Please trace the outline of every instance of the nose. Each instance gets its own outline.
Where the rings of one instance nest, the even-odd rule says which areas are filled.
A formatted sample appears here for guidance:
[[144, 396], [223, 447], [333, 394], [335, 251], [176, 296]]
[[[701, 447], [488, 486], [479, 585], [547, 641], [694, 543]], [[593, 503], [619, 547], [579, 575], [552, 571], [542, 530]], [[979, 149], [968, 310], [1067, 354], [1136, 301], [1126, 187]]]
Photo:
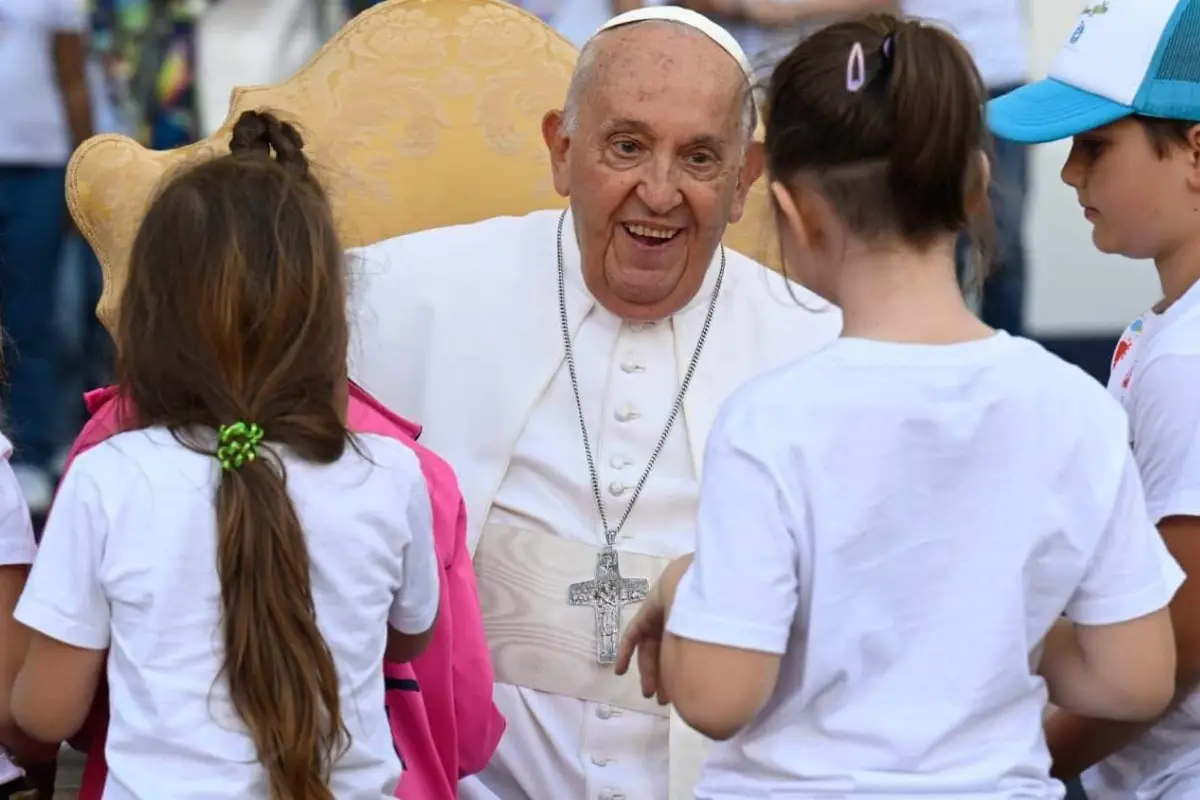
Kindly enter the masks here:
[[682, 193], [679, 185], [680, 179], [679, 172], [669, 159], [656, 159], [648, 163], [637, 190], [638, 197], [652, 214], [665, 215], [682, 203]]
[[1060, 173], [1061, 180], [1067, 185], [1077, 190], [1083, 187], [1085, 180], [1086, 172], [1079, 149], [1079, 144], [1073, 143], [1070, 151]]

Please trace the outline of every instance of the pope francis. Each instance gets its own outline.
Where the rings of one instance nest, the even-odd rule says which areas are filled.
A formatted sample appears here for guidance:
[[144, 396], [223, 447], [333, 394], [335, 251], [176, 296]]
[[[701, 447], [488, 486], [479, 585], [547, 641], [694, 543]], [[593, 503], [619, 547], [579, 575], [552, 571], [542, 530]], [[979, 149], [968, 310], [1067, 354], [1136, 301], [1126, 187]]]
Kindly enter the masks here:
[[707, 743], [640, 691], [637, 676], [618, 678], [612, 672], [622, 613], [641, 599], [668, 559], [693, 550], [693, 523], [705, 437], [722, 401], [746, 379], [822, 346], [839, 332], [840, 314], [809, 293], [719, 243], [727, 225], [741, 216], [748, 189], [762, 170], [748, 60], [728, 33], [699, 15], [676, 7], [632, 11], [609, 22], [582, 50], [562, 111], [547, 112], [542, 127], [556, 189], [570, 200], [568, 212], [547, 211], [406, 235], [355, 252], [357, 344], [352, 348], [352, 377], [396, 411], [425, 425], [421, 441], [447, 459], [458, 473], [466, 503], [483, 613], [497, 678], [495, 698], [509, 725], [494, 760], [481, 775], [462, 781], [461, 795], [469, 800], [653, 800], [688, 797]]

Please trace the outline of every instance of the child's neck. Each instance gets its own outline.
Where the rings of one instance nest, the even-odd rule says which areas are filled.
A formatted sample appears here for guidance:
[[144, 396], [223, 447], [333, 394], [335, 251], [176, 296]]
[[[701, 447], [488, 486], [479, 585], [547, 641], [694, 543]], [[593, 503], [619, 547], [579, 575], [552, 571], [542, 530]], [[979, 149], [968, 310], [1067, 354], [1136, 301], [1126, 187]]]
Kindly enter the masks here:
[[1200, 278], [1200, 236], [1154, 259], [1163, 295], [1162, 299], [1153, 309], [1158, 313], [1162, 313], [1187, 292]]

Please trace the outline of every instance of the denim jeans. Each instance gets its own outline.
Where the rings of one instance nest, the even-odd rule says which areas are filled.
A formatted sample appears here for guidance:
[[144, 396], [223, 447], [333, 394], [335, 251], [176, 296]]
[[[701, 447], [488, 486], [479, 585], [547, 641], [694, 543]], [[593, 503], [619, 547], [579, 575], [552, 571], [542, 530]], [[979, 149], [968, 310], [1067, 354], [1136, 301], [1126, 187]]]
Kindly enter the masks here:
[[44, 468], [49, 465], [56, 443], [58, 336], [55, 314], [60, 259], [66, 216], [64, 167], [0, 165], [0, 322], [6, 333], [4, 344], [4, 372], [7, 378], [7, 432], [14, 445], [13, 461]]
[[[1024, 314], [1026, 279], [1026, 265], [1024, 241], [1024, 215], [1028, 186], [1028, 148], [1024, 145], [997, 138], [993, 143], [992, 180], [989, 192], [996, 228], [996, 238], [991, 273], [983, 285], [980, 301], [980, 316], [986, 324], [1014, 335], [1024, 335]], [[993, 89], [990, 93], [991, 98], [999, 97], [1019, 87], [1009, 86]], [[968, 249], [960, 247], [960, 271]]]

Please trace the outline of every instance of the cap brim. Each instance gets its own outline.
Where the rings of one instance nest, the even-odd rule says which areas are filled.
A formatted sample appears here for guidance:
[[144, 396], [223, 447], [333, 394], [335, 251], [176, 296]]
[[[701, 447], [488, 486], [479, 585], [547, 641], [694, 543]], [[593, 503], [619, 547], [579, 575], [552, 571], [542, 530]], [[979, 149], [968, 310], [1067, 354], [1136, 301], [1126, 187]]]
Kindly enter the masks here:
[[1022, 87], [989, 102], [987, 106], [988, 125], [994, 135], [1012, 141], [1031, 144], [1049, 142], [1067, 138], [1101, 127], [1134, 114], [1132, 108], [1074, 87], [1054, 79], [1049, 78]]

